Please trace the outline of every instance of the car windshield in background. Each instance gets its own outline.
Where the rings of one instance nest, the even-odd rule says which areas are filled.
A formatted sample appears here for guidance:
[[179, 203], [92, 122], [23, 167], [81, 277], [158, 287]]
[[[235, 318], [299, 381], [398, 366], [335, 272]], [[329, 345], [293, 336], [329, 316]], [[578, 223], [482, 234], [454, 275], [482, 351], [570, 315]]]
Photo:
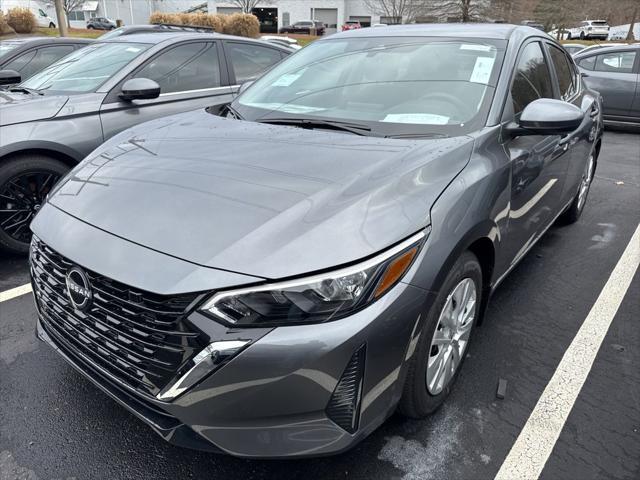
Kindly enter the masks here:
[[469, 39], [465, 41], [427, 38], [397, 37], [377, 37], [328, 40], [314, 43], [283, 62], [262, 77], [234, 102], [233, 107], [243, 119], [258, 121], [297, 119], [349, 122], [365, 125], [372, 135], [397, 136], [439, 134], [453, 135], [467, 133], [485, 121], [504, 50], [504, 42]]
[[21, 84], [22, 87], [39, 91], [46, 91], [84, 93], [94, 91], [113, 75], [147, 49], [150, 45], [137, 43], [99, 43], [85, 47], [74, 52], [48, 67]]
[[118, 37], [125, 33], [126, 30], [124, 28], [120, 27], [120, 28], [115, 29], [108, 32], [100, 36], [100, 41]]

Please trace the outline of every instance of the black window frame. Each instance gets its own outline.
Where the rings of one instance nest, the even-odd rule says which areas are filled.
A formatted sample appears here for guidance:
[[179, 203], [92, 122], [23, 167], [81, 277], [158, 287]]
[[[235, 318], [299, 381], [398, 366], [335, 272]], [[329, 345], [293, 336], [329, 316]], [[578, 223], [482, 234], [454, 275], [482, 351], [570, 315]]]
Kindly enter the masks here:
[[[560, 46], [549, 41], [545, 41], [546, 56], [548, 56], [550, 68], [552, 71], [552, 81], [556, 90], [557, 98], [570, 103], [578, 97], [582, 89], [581, 82], [580, 73], [575, 62], [569, 54]], [[562, 98], [562, 93], [560, 90], [560, 85], [558, 73], [555, 64], [551, 55], [551, 48], [554, 48], [560, 52], [568, 63], [570, 71], [572, 75], [573, 94], [566, 98]]]
[[513, 106], [512, 89], [519, 63], [526, 48], [532, 43], [538, 43], [547, 66], [551, 83], [554, 99], [560, 99], [559, 90], [555, 76], [555, 72], [550, 64], [549, 54], [546, 49], [545, 43], [547, 39], [540, 37], [531, 37], [521, 44], [515, 59], [512, 65], [508, 87], [504, 96], [502, 110], [500, 117], [502, 124], [518, 120], [521, 112], [515, 113]]
[[[281, 56], [280, 61], [284, 60], [288, 55], [288, 53], [274, 46], [259, 44], [255, 42], [250, 42], [239, 40], [224, 40], [222, 44], [225, 51], [224, 55], [228, 73], [228, 78], [231, 86], [237, 86], [241, 85], [237, 81], [234, 68], [231, 59], [231, 55], [228, 45], [231, 44], [254, 45], [258, 47], [267, 48], [275, 51]], [[277, 62], [260, 74], [265, 73], [280, 62]]]
[[[118, 103], [123, 101], [119, 97], [123, 84], [127, 81], [131, 79], [150, 62], [156, 58], [172, 49], [192, 43], [215, 43], [218, 54], [218, 61], [220, 72], [220, 87], [211, 87], [210, 89], [229, 87], [229, 78], [221, 40], [206, 38], [208, 39], [192, 39], [170, 44], [159, 50], [143, 60], [132, 70], [113, 87], [110, 90], [101, 104]], [[174, 95], [184, 95], [189, 93], [189, 91], [181, 92], [170, 92]], [[161, 100], [166, 97], [160, 96], [157, 100]]]

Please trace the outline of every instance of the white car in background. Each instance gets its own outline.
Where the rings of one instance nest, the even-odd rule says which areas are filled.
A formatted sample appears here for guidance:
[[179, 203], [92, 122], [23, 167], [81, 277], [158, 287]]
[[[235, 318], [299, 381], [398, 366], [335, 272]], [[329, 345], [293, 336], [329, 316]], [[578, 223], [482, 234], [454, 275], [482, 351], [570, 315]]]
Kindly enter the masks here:
[[581, 22], [577, 28], [571, 29], [571, 39], [579, 38], [583, 40], [596, 39], [607, 40], [610, 28], [606, 20], [586, 20]]
[[298, 43], [296, 39], [286, 36], [272, 35], [261, 35], [260, 39], [267, 42], [291, 48], [295, 50], [298, 50], [302, 48]]
[[0, 9], [6, 14], [10, 9], [18, 7], [24, 8], [25, 7], [29, 9], [33, 14], [36, 20], [38, 27], [51, 28], [57, 28], [57, 21], [46, 13], [47, 12], [41, 7], [35, 4], [31, 4], [25, 5], [25, 2], [21, 0], [4, 0], [0, 2]]

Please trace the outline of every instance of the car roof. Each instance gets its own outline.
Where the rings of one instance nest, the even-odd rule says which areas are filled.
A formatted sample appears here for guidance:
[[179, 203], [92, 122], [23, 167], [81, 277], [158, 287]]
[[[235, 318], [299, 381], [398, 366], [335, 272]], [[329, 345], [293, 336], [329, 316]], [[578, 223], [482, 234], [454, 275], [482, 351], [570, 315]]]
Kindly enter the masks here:
[[21, 37], [17, 38], [2, 39], [1, 43], [6, 43], [17, 44], [23, 46], [34, 46], [47, 44], [56, 44], [60, 43], [69, 44], [83, 44], [94, 43], [93, 39], [70, 37]]
[[508, 40], [515, 32], [519, 32], [527, 36], [540, 36], [545, 33], [526, 25], [521, 25], [485, 23], [480, 23], [476, 24], [425, 24], [391, 25], [384, 29], [368, 29], [350, 30], [334, 34], [326, 39], [353, 37], [412, 36], [478, 38]]
[[590, 56], [591, 55], [598, 55], [608, 51], [635, 51], [640, 50], [640, 44], [628, 44], [626, 45], [612, 45], [602, 46], [599, 48], [585, 49], [575, 54], [574, 59], [576, 59]]
[[242, 41], [248, 43], [254, 43], [260, 45], [267, 45], [290, 53], [290, 49], [273, 43], [268, 43], [263, 40], [215, 33], [194, 32], [180, 31], [166, 31], [161, 34], [148, 32], [135, 33], [102, 40], [98, 39], [95, 42], [102, 43], [142, 43], [155, 45], [165, 43], [169, 44], [184, 40], [209, 40], [216, 39]]

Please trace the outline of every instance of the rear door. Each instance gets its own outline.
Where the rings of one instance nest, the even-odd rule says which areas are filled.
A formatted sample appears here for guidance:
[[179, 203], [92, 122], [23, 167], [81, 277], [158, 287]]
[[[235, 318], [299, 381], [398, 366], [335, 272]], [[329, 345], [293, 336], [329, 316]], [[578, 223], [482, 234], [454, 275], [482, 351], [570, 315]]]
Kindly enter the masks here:
[[[569, 159], [566, 153], [566, 144], [560, 144], [561, 137], [556, 135], [526, 135], [503, 139], [504, 146], [511, 165], [511, 194], [508, 229], [509, 241], [504, 242], [511, 265], [520, 259], [560, 212], [564, 182], [568, 169]], [[535, 40], [528, 43], [521, 48], [513, 75], [512, 85], [503, 116], [503, 123], [517, 122], [524, 108], [530, 103], [540, 98], [559, 98], [558, 89], [555, 87], [549, 60], [541, 41]]]
[[[221, 46], [219, 41], [191, 41], [168, 47], [144, 62], [141, 66], [112, 89], [105, 99], [100, 112], [105, 140], [125, 129], [142, 122], [173, 114], [226, 103], [232, 100], [231, 90], [229, 86], [227, 71], [222, 60]], [[123, 101], [118, 96], [124, 82], [131, 78], [148, 78], [157, 82], [161, 88], [161, 95], [156, 99], [149, 100]]]
[[230, 81], [231, 85], [238, 88], [242, 83], [254, 80], [271, 67], [288, 55], [282, 50], [253, 42], [231, 41], [225, 41], [224, 46]]
[[620, 50], [597, 53], [578, 59], [578, 65], [586, 74], [585, 82], [588, 87], [599, 92], [603, 98], [603, 108], [605, 117], [611, 119], [629, 117], [636, 92], [636, 87], [638, 76], [635, 69], [638, 51]]

